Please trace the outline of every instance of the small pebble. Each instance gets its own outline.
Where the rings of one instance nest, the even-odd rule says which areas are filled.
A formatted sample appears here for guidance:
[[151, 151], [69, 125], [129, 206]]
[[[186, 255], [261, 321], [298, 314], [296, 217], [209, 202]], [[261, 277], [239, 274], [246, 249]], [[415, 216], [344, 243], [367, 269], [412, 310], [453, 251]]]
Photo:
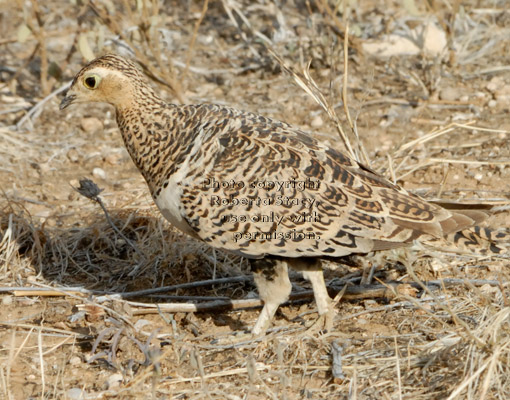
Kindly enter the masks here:
[[45, 224], [47, 226], [52, 227], [56, 226], [57, 222], [56, 220], [52, 219], [46, 219]]
[[474, 178], [476, 178], [474, 179], [480, 182], [483, 179], [484, 175], [480, 173], [476, 174]]
[[454, 101], [458, 100], [461, 96], [461, 89], [454, 87], [449, 87], [442, 89], [439, 94], [440, 99], [444, 101]]
[[47, 163], [40, 163], [39, 166], [39, 171], [42, 173], [46, 173], [50, 171], [51, 169], [50, 165]]
[[115, 165], [119, 163], [122, 157], [122, 154], [116, 153], [112, 153], [108, 155], [107, 155], [104, 160], [109, 164], [111, 165]]
[[214, 40], [214, 36], [210, 35], [206, 35], [204, 36], [200, 35], [200, 39], [201, 44], [208, 45], [212, 44]]
[[66, 397], [71, 400], [81, 400], [85, 399], [85, 393], [82, 389], [78, 388], [72, 388], [66, 391]]
[[75, 163], [79, 161], [79, 154], [77, 150], [73, 148], [67, 152], [67, 157], [71, 162]]
[[81, 362], [81, 361], [80, 357], [76, 356], [74, 356], [69, 360], [69, 364], [75, 366], [80, 364]]
[[92, 173], [95, 178], [100, 179], [106, 179], [106, 174], [104, 170], [101, 168], [97, 167], [93, 169]]
[[80, 123], [82, 129], [87, 133], [95, 133], [102, 130], [103, 128], [103, 123], [97, 118], [93, 117], [89, 117], [87, 118], [83, 118]]
[[493, 93], [496, 91], [504, 84], [502, 79], [500, 77], [496, 76], [497, 77], [493, 77], [490, 82], [486, 85], [487, 90]]
[[149, 325], [152, 323], [148, 320], [144, 319], [139, 319], [134, 325], [135, 330], [138, 331], [144, 327], [144, 326]]
[[494, 97], [500, 105], [502, 105], [510, 102], [510, 85], [503, 85], [503, 86], [494, 92]]
[[424, 31], [422, 32], [423, 42], [423, 51], [431, 55], [438, 57], [442, 54], [444, 54], [444, 50], [447, 45], [447, 37], [445, 31], [435, 23], [431, 21], [426, 24]]
[[112, 374], [107, 380], [107, 385], [108, 389], [117, 388], [119, 387], [123, 380], [123, 378], [122, 374], [118, 373], [114, 374]]
[[11, 305], [13, 301], [13, 297], [9, 295], [4, 295], [6, 296], [3, 296], [2, 300], [2, 304], [5, 305]]
[[321, 116], [316, 116], [311, 122], [311, 126], [315, 128], [318, 128], [324, 125], [324, 124], [323, 120]]
[[493, 108], [496, 107], [497, 103], [497, 101], [493, 99], [492, 99], [487, 103], [489, 104], [487, 104], [489, 108]]
[[433, 259], [430, 263], [430, 268], [431, 266], [432, 270], [436, 272], [444, 270], [445, 268], [444, 264], [442, 263], [438, 260]]

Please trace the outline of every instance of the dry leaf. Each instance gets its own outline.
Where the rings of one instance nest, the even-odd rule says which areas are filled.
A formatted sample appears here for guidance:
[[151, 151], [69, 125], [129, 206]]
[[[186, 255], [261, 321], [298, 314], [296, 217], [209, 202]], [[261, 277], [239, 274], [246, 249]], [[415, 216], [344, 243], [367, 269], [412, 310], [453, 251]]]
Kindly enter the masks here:
[[88, 41], [87, 34], [86, 35], [85, 33], [80, 35], [78, 42], [78, 46], [79, 50], [82, 55], [87, 61], [91, 61], [95, 58], [94, 54], [90, 46]]
[[19, 43], [24, 43], [32, 33], [28, 26], [24, 24], [21, 24], [17, 31], [17, 39]]

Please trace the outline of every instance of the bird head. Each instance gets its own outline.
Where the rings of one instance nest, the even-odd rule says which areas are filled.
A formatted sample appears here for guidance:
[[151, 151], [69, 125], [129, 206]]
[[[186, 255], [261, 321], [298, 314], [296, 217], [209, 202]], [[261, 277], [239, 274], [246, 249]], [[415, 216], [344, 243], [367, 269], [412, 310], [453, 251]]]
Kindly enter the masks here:
[[65, 96], [60, 104], [61, 111], [73, 103], [103, 102], [111, 104], [117, 108], [121, 108], [129, 105], [133, 97], [136, 82], [145, 81], [143, 74], [133, 62], [114, 54], [110, 54], [97, 58], [89, 63], [78, 72]]

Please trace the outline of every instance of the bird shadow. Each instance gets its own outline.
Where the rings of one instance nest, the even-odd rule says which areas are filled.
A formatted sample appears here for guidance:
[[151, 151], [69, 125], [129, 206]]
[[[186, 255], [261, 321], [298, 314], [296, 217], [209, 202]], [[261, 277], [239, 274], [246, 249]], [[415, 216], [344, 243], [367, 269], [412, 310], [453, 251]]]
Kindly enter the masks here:
[[[150, 214], [123, 210], [109, 210], [109, 216], [99, 213], [89, 214], [69, 225], [58, 222], [51, 224], [37, 222], [21, 204], [10, 202], [0, 210], [0, 253], [4, 260], [8, 260], [9, 268], [18, 276], [23, 277], [27, 263], [34, 274], [42, 276], [44, 282], [59, 287], [84, 289], [93, 294], [120, 294], [167, 286], [182, 285], [193, 281], [210, 280], [212, 276], [222, 277], [244, 274], [243, 264], [238, 257], [226, 256], [204, 244], [177, 232], [163, 220]], [[253, 289], [252, 283], [240, 281], [226, 285], [214, 286], [201, 286], [184, 288], [169, 294], [176, 295], [211, 297], [238, 297]], [[156, 302], [166, 301], [159, 292], [157, 296], [140, 296], [133, 298], [139, 301]]]
[[[21, 204], [10, 201], [7, 206], [0, 209], [0, 259], [4, 259], [15, 276], [20, 277], [21, 286], [37, 286], [36, 282], [41, 282], [59, 290], [72, 288], [82, 290], [87, 295], [100, 296], [106, 294], [119, 295], [127, 299], [148, 304], [212, 301], [219, 297], [227, 303], [232, 299], [244, 299], [256, 288], [251, 280], [233, 280], [219, 284], [201, 285], [185, 285], [198, 281], [210, 281], [213, 276], [220, 278], [250, 275], [248, 264], [239, 257], [221, 253], [204, 244], [178, 232], [162, 219], [151, 214], [121, 209], [109, 210], [108, 217], [99, 212], [85, 215], [71, 224], [56, 220], [52, 224], [37, 222]], [[216, 326], [228, 326], [233, 332], [247, 329], [243, 318], [223, 311], [231, 310], [228, 306], [218, 307], [219, 311], [202, 311], [195, 314], [202, 319], [209, 319]], [[301, 291], [306, 282], [293, 275], [292, 279]], [[41, 275], [42, 280], [29, 281], [27, 275]], [[351, 268], [360, 279], [362, 273], [354, 263]], [[345, 275], [345, 270], [335, 271], [335, 275]], [[349, 258], [343, 260], [343, 264], [349, 265]], [[164, 288], [156, 293], [150, 290]], [[87, 313], [92, 315], [95, 311], [91, 309]], [[165, 287], [177, 287], [167, 291]]]

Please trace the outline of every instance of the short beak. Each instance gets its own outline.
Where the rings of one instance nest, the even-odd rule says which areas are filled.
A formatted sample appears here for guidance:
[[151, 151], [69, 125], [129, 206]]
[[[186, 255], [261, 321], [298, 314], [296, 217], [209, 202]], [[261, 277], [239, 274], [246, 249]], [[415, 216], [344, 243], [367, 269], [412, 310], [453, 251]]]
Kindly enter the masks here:
[[65, 97], [62, 100], [59, 107], [61, 111], [62, 110], [66, 108], [73, 103], [76, 98], [76, 95], [67, 93]]

